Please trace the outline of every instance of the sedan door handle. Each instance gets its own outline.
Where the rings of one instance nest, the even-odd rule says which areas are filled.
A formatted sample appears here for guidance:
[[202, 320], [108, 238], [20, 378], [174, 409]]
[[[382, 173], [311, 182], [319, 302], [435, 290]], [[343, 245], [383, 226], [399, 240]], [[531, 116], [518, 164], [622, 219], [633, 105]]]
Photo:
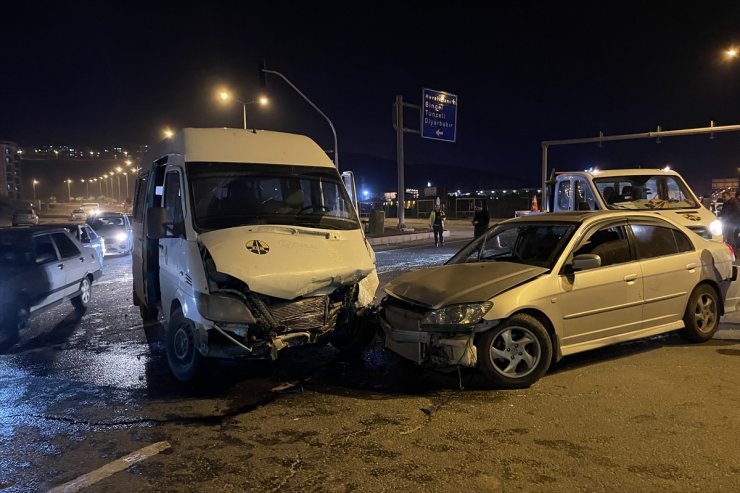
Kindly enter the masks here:
[[84, 257], [81, 257], [79, 258], [80, 262], [84, 262], [85, 261]]
[[632, 274], [624, 276], [624, 281], [628, 282], [636, 280], [638, 277], [638, 275], [636, 274]]
[[697, 264], [695, 263], [690, 263], [686, 265], [686, 269], [688, 270], [692, 270], [696, 268], [697, 266]]
[[62, 263], [63, 264], [58, 264], [58, 268], [61, 270], [65, 269], [64, 268], [64, 264]]
[[164, 246], [163, 244], [159, 244], [158, 246], [160, 250], [164, 250]]

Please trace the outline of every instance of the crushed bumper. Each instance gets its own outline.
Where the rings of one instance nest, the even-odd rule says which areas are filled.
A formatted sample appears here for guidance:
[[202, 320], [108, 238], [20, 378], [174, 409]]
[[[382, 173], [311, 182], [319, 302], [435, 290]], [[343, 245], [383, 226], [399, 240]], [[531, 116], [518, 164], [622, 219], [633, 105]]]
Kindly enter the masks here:
[[393, 328], [381, 315], [379, 319], [381, 328], [385, 334], [385, 346], [393, 352], [422, 366], [435, 367], [460, 366], [473, 367], [477, 366], [477, 350], [474, 344], [474, 333], [468, 333], [463, 334], [457, 333], [431, 332], [420, 330], [403, 330]]

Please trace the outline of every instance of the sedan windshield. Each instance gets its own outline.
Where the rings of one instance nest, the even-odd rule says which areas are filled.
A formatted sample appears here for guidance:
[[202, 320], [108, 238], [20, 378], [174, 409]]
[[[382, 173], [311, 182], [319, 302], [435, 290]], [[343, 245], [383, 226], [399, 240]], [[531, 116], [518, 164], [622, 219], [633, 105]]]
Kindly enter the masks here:
[[670, 175], [637, 175], [635, 176], [626, 176], [595, 178], [594, 183], [608, 209], [650, 210], [661, 209], [699, 208], [699, 206], [688, 187], [679, 177]]
[[196, 229], [203, 231], [255, 224], [277, 224], [341, 230], [360, 229], [354, 208], [336, 171], [322, 167], [229, 163], [189, 163], [187, 167]]
[[576, 228], [574, 223], [532, 222], [500, 224], [469, 244], [448, 261], [449, 264], [497, 261], [513, 262], [548, 268], [552, 268]]

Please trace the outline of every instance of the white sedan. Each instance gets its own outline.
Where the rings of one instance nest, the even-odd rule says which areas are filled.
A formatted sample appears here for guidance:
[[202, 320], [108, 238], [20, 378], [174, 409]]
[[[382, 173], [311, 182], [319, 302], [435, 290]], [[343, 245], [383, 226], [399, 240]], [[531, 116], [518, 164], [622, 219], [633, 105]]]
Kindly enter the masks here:
[[487, 233], [468, 244], [445, 265], [401, 274], [383, 289], [388, 295], [381, 304], [380, 321], [388, 348], [421, 365], [436, 367], [458, 365], [475, 367], [496, 386], [503, 388], [520, 388], [529, 386], [545, 374], [551, 363], [564, 356], [612, 344], [676, 330], [690, 342], [703, 342], [714, 336], [721, 315], [737, 309], [738, 302], [733, 250], [723, 242], [703, 239], [681, 225], [650, 212], [607, 211], [536, 215], [507, 220], [489, 229]]

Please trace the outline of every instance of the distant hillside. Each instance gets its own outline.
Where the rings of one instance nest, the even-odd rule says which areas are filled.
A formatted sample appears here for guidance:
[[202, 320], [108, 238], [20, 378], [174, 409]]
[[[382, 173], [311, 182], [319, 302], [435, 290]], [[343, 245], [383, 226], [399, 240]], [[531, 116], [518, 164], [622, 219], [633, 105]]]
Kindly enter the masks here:
[[[536, 185], [538, 177], [534, 176], [525, 183], [521, 178], [501, 174], [491, 171], [469, 168], [457, 165], [448, 166], [435, 164], [411, 163], [407, 161], [405, 166], [404, 179], [407, 188], [423, 189], [429, 181], [435, 186], [441, 186], [448, 191], [460, 189], [465, 190], [511, 188]], [[375, 156], [362, 154], [344, 153], [341, 157], [340, 170], [350, 170], [354, 173], [359, 188], [365, 186], [376, 192], [395, 191], [397, 184], [397, 165], [396, 161]]]

